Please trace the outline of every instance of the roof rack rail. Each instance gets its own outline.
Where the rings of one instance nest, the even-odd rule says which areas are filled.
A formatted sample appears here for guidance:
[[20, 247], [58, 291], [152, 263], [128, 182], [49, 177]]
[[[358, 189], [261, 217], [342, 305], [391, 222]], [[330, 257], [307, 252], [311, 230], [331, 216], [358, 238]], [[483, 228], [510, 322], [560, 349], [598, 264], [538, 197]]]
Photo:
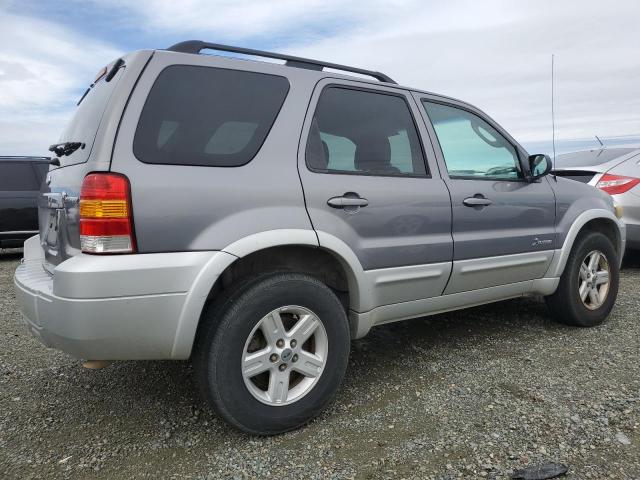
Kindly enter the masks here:
[[380, 81], [395, 84], [396, 82], [386, 75], [380, 72], [363, 69], [305, 58], [271, 52], [219, 44], [205, 42], [197, 40], [179, 42], [166, 50], [176, 52], [197, 54], [204, 50], [215, 50], [276, 59], [285, 60], [287, 66], [321, 71], [325, 68], [330, 68], [372, 77]]

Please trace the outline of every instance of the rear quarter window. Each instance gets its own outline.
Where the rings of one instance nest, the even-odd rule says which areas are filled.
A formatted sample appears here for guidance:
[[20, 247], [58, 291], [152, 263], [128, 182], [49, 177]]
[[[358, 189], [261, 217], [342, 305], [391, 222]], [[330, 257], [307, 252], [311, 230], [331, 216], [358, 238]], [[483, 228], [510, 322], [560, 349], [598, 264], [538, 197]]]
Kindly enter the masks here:
[[141, 162], [157, 164], [231, 167], [244, 165], [253, 159], [263, 144], [277, 116], [289, 90], [289, 81], [283, 77], [259, 73], [198, 66], [176, 65], [165, 68], [157, 78], [145, 102], [136, 131], [133, 146], [134, 154]]

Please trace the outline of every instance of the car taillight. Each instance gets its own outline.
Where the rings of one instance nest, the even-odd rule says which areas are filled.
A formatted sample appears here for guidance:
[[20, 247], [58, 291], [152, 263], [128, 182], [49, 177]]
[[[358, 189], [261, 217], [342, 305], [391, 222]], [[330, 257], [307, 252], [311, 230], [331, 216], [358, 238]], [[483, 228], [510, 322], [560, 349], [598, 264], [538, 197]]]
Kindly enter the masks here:
[[596, 187], [612, 195], [624, 193], [639, 184], [640, 184], [640, 178], [629, 177], [609, 174], [604, 174], [598, 182], [597, 181]]
[[82, 185], [79, 204], [80, 208], [80, 240], [82, 252], [97, 254], [126, 253], [135, 253], [136, 247], [132, 219], [132, 212], [129, 180], [124, 175], [111, 173], [94, 173], [86, 176]]

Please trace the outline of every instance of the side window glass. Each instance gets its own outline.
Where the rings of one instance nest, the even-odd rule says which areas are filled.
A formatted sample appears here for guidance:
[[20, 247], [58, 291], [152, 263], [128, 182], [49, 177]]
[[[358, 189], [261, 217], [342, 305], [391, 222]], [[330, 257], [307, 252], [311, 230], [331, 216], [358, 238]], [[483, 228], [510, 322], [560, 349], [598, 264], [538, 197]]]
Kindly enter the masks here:
[[329, 173], [350, 173], [389, 176], [426, 176], [427, 172], [418, 134], [409, 108], [405, 100], [400, 96], [338, 87], [329, 87], [322, 92], [313, 119], [306, 148], [306, 163], [311, 170]]
[[454, 107], [431, 102], [423, 101], [424, 106], [436, 132], [444, 157], [450, 178], [503, 179], [507, 180], [523, 178], [517, 153], [513, 145], [489, 124], [478, 116], [470, 112]]
[[252, 72], [185, 65], [173, 65], [164, 69], [159, 75], [150, 91], [142, 111], [135, 135], [133, 148], [135, 156], [142, 162], [154, 164], [185, 165], [220, 167], [234, 167], [247, 164], [256, 156], [275, 121], [289, 89], [289, 81], [283, 77]]

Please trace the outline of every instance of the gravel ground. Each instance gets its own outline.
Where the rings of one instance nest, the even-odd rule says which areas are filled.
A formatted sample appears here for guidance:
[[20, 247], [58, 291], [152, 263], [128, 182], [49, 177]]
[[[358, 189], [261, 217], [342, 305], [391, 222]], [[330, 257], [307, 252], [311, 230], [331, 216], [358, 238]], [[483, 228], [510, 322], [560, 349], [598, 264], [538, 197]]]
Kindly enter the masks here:
[[194, 391], [192, 370], [187, 362], [120, 362], [100, 371], [83, 370], [79, 361], [40, 345], [23, 330], [12, 287], [12, 274], [19, 261], [20, 253], [0, 253], [0, 478], [193, 478], [197, 479], [232, 478], [508, 478], [512, 470], [541, 462], [556, 461], [569, 465], [568, 478], [640, 478], [640, 256], [626, 260], [617, 304], [607, 324], [593, 329], [574, 329], [550, 323], [541, 299], [522, 299], [375, 328], [367, 338], [353, 342], [350, 366], [336, 402], [315, 421], [301, 430], [271, 438], [248, 437], [230, 428], [205, 407]]

